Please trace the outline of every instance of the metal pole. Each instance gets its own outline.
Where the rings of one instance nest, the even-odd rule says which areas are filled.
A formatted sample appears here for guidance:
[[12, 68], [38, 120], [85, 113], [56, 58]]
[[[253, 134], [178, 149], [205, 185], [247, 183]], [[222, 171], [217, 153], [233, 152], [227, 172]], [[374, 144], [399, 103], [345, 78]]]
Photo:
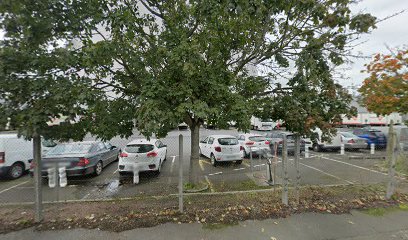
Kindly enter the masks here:
[[35, 133], [33, 137], [33, 152], [34, 160], [33, 158], [34, 164], [34, 173], [35, 205], [35, 222], [38, 223], [42, 221], [43, 220], [42, 205], [42, 179], [41, 172], [42, 168], [41, 157], [41, 138], [39, 134]]
[[179, 136], [179, 210], [182, 214], [183, 212], [183, 136], [181, 133]]
[[297, 134], [295, 136], [295, 162], [296, 176], [295, 187], [295, 191], [296, 203], [299, 204], [299, 198], [300, 192], [299, 188], [300, 182], [300, 177], [301, 179], [300, 172], [299, 164], [300, 158], [300, 136], [301, 135]]
[[55, 162], [54, 166], [55, 170], [54, 175], [55, 173], [56, 189], [56, 202], [59, 202], [59, 186], [60, 188], [59, 183], [59, 171], [58, 162]]
[[253, 173], [253, 160], [252, 147], [248, 147], [250, 148], [250, 165], [251, 173]]
[[287, 139], [285, 134], [283, 137], [282, 162], [283, 181], [282, 201], [283, 204], [288, 205], [288, 179], [287, 160]]

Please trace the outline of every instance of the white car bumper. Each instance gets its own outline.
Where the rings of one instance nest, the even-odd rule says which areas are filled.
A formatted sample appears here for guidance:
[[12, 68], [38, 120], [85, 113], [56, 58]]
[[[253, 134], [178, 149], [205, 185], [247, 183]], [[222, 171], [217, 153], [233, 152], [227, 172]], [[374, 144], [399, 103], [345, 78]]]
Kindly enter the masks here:
[[154, 171], [158, 170], [158, 165], [155, 161], [145, 162], [141, 162], [127, 161], [120, 158], [119, 160], [118, 169], [119, 172], [132, 172], [136, 171], [139, 172], [150, 171]]

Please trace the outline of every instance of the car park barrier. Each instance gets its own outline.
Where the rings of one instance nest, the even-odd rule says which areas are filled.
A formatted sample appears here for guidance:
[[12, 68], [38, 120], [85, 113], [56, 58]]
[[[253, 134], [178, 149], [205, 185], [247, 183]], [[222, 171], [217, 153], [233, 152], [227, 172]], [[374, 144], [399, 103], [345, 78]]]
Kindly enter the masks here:
[[47, 169], [48, 184], [50, 188], [55, 188], [57, 185], [57, 173], [55, 168], [51, 167]]
[[305, 158], [310, 158], [309, 149], [309, 147], [307, 146], [305, 146]]
[[344, 155], [345, 153], [345, 146], [342, 142], [341, 146], [340, 155]]
[[370, 148], [370, 152], [372, 155], [375, 154], [375, 144], [373, 143], [371, 143]]
[[138, 163], [134, 163], [132, 166], [134, 167], [132, 167], [133, 175], [133, 182], [134, 184], [138, 184], [139, 182], [139, 165]]
[[60, 187], [65, 187], [67, 186], [67, 182], [66, 167], [63, 167], [59, 168], [59, 183]]

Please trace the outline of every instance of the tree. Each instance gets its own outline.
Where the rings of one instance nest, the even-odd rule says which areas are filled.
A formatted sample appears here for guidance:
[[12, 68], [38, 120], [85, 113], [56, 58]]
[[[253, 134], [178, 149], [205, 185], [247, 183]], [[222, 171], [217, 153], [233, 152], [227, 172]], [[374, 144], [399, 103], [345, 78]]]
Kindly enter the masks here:
[[[268, 79], [250, 75], [248, 70], [253, 65], [264, 65], [274, 76], [274, 70], [288, 68], [290, 63], [311, 54], [308, 50], [313, 49], [320, 54], [319, 60], [312, 63], [340, 65], [346, 48], [350, 40], [374, 27], [375, 18], [368, 14], [352, 15], [349, 6], [353, 1], [344, 0], [324, 1], [313, 0], [301, 1], [264, 1], [260, 0], [198, 1], [171, 0], [166, 1], [104, 0], [99, 3], [103, 16], [98, 23], [99, 28], [82, 34], [80, 48], [83, 54], [82, 63], [86, 72], [100, 88], [109, 89], [115, 92], [113, 99], [106, 100], [105, 106], [100, 113], [95, 112], [94, 117], [101, 119], [102, 125], [104, 118], [118, 119], [118, 114], [122, 116], [117, 127], [117, 133], [127, 135], [133, 128], [134, 119], [138, 129], [146, 136], [156, 135], [160, 137], [166, 135], [168, 131], [181, 122], [187, 122], [191, 131], [190, 182], [198, 182], [195, 172], [199, 156], [199, 129], [205, 120], [214, 123], [218, 126], [226, 126], [229, 121], [235, 121], [239, 130], [248, 130], [250, 126], [250, 117], [254, 114], [270, 113], [267, 106], [260, 108], [265, 100], [273, 102], [275, 97], [267, 93], [272, 86]], [[326, 76], [321, 82], [309, 77], [310, 73], [297, 76], [293, 81], [307, 79], [299, 84], [315, 83], [310, 89], [323, 89], [315, 92], [310, 96], [316, 96], [323, 92], [327, 95], [309, 104], [328, 111], [324, 117], [315, 112], [310, 113], [317, 118], [304, 128], [318, 125], [324, 127], [323, 122], [331, 123], [338, 115], [350, 111], [345, 105], [349, 99], [327, 74], [331, 69], [318, 67]], [[290, 116], [281, 114], [285, 121], [290, 122]], [[96, 123], [93, 130], [103, 135]], [[327, 101], [330, 96], [337, 96], [335, 101]], [[96, 34], [99, 40], [94, 41]], [[123, 109], [127, 110], [124, 117]], [[261, 109], [263, 113], [256, 113]]]
[[364, 81], [362, 87], [358, 90], [361, 94], [363, 103], [369, 111], [373, 112], [379, 115], [387, 115], [391, 113], [396, 112], [405, 114], [408, 113], [408, 50], [400, 50], [394, 55], [376, 54], [371, 62], [367, 64], [365, 72], [370, 75]]

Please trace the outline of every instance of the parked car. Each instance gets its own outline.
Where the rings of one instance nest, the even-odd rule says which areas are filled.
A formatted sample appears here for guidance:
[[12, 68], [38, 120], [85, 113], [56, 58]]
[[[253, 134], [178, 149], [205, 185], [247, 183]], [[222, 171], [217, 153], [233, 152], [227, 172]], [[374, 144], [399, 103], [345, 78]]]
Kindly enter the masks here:
[[[59, 163], [60, 166], [65, 166], [67, 177], [76, 176], [84, 176], [93, 174], [97, 176], [101, 174], [104, 168], [113, 162], [118, 160], [120, 149], [106, 142], [96, 141], [86, 141], [82, 142], [76, 142], [59, 144], [44, 155], [42, 159], [42, 176], [47, 178], [47, 169], [55, 163]], [[32, 165], [30, 168], [30, 174], [33, 175], [34, 165], [32, 161]]]
[[329, 140], [324, 140], [322, 136], [323, 135], [321, 129], [317, 128], [313, 132], [311, 139], [313, 143], [313, 150], [317, 152], [328, 150], [340, 150], [341, 146], [341, 135], [339, 131], [335, 134], [331, 136]]
[[386, 148], [387, 143], [387, 139], [384, 133], [379, 130], [368, 128], [360, 128], [362, 129], [357, 129], [353, 130], [353, 134], [354, 134], [362, 138], [364, 138], [367, 140], [368, 148], [371, 144], [375, 144], [375, 147], [378, 148]]
[[[275, 143], [278, 144], [277, 147], [277, 154], [282, 153], [283, 145], [283, 137], [286, 136], [287, 140], [287, 151], [290, 155], [295, 153], [295, 136], [293, 133], [284, 131], [273, 131], [266, 134], [265, 137], [269, 142], [270, 149], [272, 154], [274, 154], [275, 150]], [[300, 150], [301, 152], [305, 151], [305, 141], [301, 138], [300, 145]]]
[[[12, 179], [16, 179], [22, 176], [29, 169], [30, 165], [29, 160], [33, 158], [33, 141], [28, 141], [23, 138], [19, 138], [16, 133], [6, 133], [4, 134], [0, 134], [0, 176], [7, 177]], [[43, 154], [57, 145], [54, 141], [42, 139], [42, 152]]]
[[238, 140], [240, 144], [243, 148], [243, 155], [244, 157], [248, 157], [251, 150], [253, 155], [257, 155], [264, 154], [265, 151], [269, 152], [269, 141], [266, 140], [265, 136], [257, 134], [239, 134], [238, 136]]
[[218, 162], [234, 161], [238, 164], [241, 164], [243, 156], [242, 154], [243, 148], [239, 143], [236, 137], [228, 135], [211, 135], [200, 141], [199, 146], [200, 154], [210, 159], [213, 166], [216, 166]]
[[[397, 142], [402, 145], [399, 145], [401, 146], [403, 151], [408, 151], [408, 126], [404, 125], [394, 125], [393, 128], [396, 133], [397, 137]], [[372, 129], [374, 129], [379, 130], [385, 134], [385, 136], [388, 136], [389, 127], [372, 127]]]
[[344, 143], [344, 148], [347, 150], [354, 150], [363, 149], [367, 148], [367, 140], [363, 138], [361, 138], [357, 136], [352, 133], [348, 132], [340, 132], [341, 136], [341, 141], [343, 145]]
[[137, 164], [138, 168], [138, 172], [151, 171], [155, 172], [156, 174], [160, 174], [162, 165], [165, 160], [166, 162], [167, 149], [167, 145], [163, 144], [161, 140], [155, 139], [137, 139], [128, 143], [125, 147], [120, 155], [119, 159], [118, 170], [120, 175], [123, 176], [129, 174], [133, 174], [134, 170], [134, 165]]

